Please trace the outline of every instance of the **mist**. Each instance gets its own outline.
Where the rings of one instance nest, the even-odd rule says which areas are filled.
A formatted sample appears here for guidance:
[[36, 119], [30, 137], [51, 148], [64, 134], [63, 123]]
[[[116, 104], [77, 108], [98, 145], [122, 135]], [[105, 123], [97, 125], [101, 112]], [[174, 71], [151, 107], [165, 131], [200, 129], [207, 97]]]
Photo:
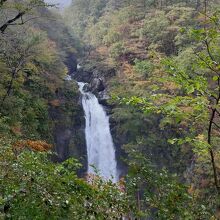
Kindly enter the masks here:
[[58, 4], [59, 9], [60, 8], [63, 8], [69, 6], [71, 4], [71, 0], [45, 0], [46, 3], [54, 4]]

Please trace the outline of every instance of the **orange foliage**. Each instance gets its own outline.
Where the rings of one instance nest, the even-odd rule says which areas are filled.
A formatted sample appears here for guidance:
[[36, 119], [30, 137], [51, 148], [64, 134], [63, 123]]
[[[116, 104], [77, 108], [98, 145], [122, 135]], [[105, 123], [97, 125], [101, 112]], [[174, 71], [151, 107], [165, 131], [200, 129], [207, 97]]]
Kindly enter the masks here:
[[122, 192], [126, 192], [125, 182], [125, 178], [121, 178], [118, 183], [119, 187], [119, 190]]
[[188, 188], [188, 193], [191, 195], [193, 195], [195, 191], [195, 188], [193, 184]]
[[126, 61], [127, 62], [123, 62], [121, 69], [122, 67], [122, 71], [125, 77], [126, 76], [128, 78], [132, 78], [134, 75], [134, 71], [132, 65], [130, 64]]
[[30, 149], [35, 151], [44, 152], [49, 151], [52, 147], [53, 146], [43, 141], [39, 141], [25, 140], [24, 140], [16, 142], [13, 146], [13, 148], [16, 152], [19, 151], [20, 151], [24, 149]]
[[170, 91], [171, 90], [172, 91], [173, 90], [177, 90], [178, 89], [178, 85], [177, 87], [176, 83], [172, 82], [164, 82], [164, 88]]
[[61, 100], [55, 99], [49, 102], [51, 106], [52, 105], [54, 107], [59, 107], [60, 105], [60, 101]]
[[192, 113], [193, 112], [193, 108], [189, 106], [181, 106], [180, 109], [185, 113]]
[[100, 46], [102, 47], [98, 47], [96, 50], [97, 53], [102, 56], [108, 56], [108, 48], [105, 46]]

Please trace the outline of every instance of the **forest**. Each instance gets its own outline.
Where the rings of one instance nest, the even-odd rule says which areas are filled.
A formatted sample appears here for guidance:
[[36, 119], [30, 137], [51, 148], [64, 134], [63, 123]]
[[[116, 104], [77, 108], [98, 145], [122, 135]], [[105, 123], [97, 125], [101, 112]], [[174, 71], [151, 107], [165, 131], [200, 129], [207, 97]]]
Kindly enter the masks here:
[[220, 0], [74, 0], [70, 1], [34, 0], [0, 0], [0, 220], [113, 220], [220, 220], [220, 26]]

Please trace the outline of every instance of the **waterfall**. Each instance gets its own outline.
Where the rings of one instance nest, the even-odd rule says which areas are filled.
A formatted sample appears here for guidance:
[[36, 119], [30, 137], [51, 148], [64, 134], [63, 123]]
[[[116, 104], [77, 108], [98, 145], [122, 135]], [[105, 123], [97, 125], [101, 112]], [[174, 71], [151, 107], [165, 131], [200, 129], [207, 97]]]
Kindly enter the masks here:
[[82, 103], [85, 114], [86, 124], [85, 132], [87, 148], [88, 164], [88, 173], [95, 174], [97, 169], [99, 175], [108, 180], [110, 179], [115, 183], [118, 179], [117, 172], [117, 164], [115, 156], [115, 150], [112, 138], [110, 131], [109, 118], [106, 113], [102, 105], [99, 104], [98, 100], [95, 95], [90, 92], [85, 92], [83, 89], [85, 83], [79, 82], [78, 81], [79, 89], [82, 95]]

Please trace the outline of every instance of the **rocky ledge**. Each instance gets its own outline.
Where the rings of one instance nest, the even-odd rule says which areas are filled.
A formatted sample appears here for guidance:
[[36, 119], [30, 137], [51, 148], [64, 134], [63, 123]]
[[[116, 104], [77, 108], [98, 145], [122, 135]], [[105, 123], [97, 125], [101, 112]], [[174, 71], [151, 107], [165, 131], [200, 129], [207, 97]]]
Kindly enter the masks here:
[[76, 81], [88, 83], [85, 87], [84, 89], [87, 91], [89, 91], [96, 95], [101, 105], [108, 106], [108, 102], [107, 101], [109, 98], [107, 86], [107, 79], [115, 74], [115, 70], [113, 69], [109, 69], [107, 70], [105, 69], [101, 71], [94, 68], [89, 70], [86, 70], [82, 68], [79, 68], [74, 74], [73, 72], [73, 77]]

